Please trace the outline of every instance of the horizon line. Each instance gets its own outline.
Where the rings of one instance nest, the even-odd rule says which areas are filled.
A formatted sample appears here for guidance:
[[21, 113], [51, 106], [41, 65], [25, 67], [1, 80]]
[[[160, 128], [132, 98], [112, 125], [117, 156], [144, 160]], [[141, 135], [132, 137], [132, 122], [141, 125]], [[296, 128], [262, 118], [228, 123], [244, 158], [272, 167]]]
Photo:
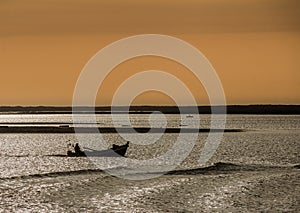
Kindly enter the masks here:
[[75, 107], [97, 107], [101, 108], [101, 107], [105, 108], [110, 107], [212, 107], [212, 106], [216, 107], [227, 106], [225, 107], [232, 106], [300, 106], [300, 104], [266, 104], [256, 103], [254, 104], [238, 104], [218, 105], [128, 105], [119, 105], [115, 106], [109, 105], [95, 105], [97, 106], [79, 105], [75, 106], [69, 105], [0, 105], [0, 108], [7, 107], [31, 107], [54, 107], [59, 108], [59, 107], [63, 108], [68, 107], [72, 108]]

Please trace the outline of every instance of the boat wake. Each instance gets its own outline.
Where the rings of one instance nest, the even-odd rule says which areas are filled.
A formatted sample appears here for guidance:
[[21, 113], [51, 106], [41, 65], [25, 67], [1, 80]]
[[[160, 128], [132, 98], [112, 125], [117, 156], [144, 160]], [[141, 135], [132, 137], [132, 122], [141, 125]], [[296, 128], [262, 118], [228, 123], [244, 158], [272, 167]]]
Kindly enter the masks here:
[[0, 179], [1, 180], [25, 179], [40, 178], [47, 178], [52, 177], [67, 176], [80, 175], [89, 174], [104, 173], [104, 171], [99, 169], [85, 169], [83, 170], [68, 171], [56, 172], [47, 173], [37, 174], [33, 174], [21, 176], [16, 176], [1, 178]]
[[[173, 175], [211, 175], [231, 173], [240, 172], [262, 171], [279, 170], [283, 170], [300, 169], [300, 164], [296, 165], [288, 166], [281, 166], [259, 165], [242, 165], [222, 162], [218, 162], [210, 166], [192, 169], [175, 170], [167, 172], [149, 172], [145, 171], [144, 173], [139, 172], [130, 168], [124, 167], [120, 167], [110, 168], [108, 169], [116, 171], [121, 170], [129, 171], [130, 175], [156, 174], [168, 175], [172, 176]], [[106, 170], [96, 169], [85, 169], [81, 170], [69, 171], [56, 172], [37, 174], [18, 176], [0, 178], [0, 180], [20, 179], [43, 178], [55, 177], [64, 176], [85, 175], [96, 174], [104, 174]]]
[[195, 175], [199, 174], [220, 173], [227, 173], [238, 172], [257, 171], [276, 170], [289, 169], [297, 167], [295, 166], [281, 166], [271, 165], [273, 166], [267, 165], [256, 165], [258, 164], [253, 165], [249, 164], [249, 165], [236, 164], [230, 163], [220, 162], [218, 162], [210, 166], [199, 168], [184, 170], [177, 170], [171, 171], [166, 174], [171, 175]]

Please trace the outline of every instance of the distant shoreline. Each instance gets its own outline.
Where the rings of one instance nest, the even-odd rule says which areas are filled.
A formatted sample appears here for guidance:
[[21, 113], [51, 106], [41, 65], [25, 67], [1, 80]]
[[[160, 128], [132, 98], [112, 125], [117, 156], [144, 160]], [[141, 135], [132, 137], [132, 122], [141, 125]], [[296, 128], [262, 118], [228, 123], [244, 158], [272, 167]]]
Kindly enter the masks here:
[[[150, 129], [152, 133], [205, 133], [212, 132], [210, 133], [227, 132], [241, 132], [244, 130], [238, 129], [208, 129], [204, 128], [200, 129], [194, 128], [159, 128], [137, 127], [132, 128], [124, 127], [116, 129], [115, 127], [100, 127], [96, 128], [86, 127], [76, 127], [76, 133], [101, 133], [105, 134], [110, 133], [137, 133], [135, 132], [144, 133], [149, 133]], [[50, 134], [51, 133], [75, 133], [75, 128], [67, 126], [65, 127], [43, 126], [39, 126], [33, 127], [34, 126], [24, 127], [18, 127], [0, 126], [0, 134], [5, 133], [28, 133], [32, 134], [37, 133], [41, 134], [46, 133]]]
[[[227, 108], [227, 114], [282, 114], [287, 115], [300, 114], [300, 105], [228, 105]], [[72, 114], [72, 107], [46, 106], [0, 106], [0, 114]], [[179, 114], [179, 109], [175, 106], [131, 106], [129, 113], [136, 114], [149, 114], [155, 111], [159, 111], [166, 114]], [[96, 114], [111, 114], [111, 106], [102, 106], [100, 107], [96, 107], [95, 110]], [[76, 113], [81, 114], [88, 114], [92, 112], [93, 107], [76, 107]], [[210, 106], [198, 106], [198, 110], [200, 114], [211, 114], [211, 110]], [[193, 114], [193, 107], [189, 106], [181, 106], [181, 113], [186, 114]], [[114, 114], [122, 114], [126, 113], [126, 108], [128, 107], [120, 106], [118, 107], [114, 107]]]

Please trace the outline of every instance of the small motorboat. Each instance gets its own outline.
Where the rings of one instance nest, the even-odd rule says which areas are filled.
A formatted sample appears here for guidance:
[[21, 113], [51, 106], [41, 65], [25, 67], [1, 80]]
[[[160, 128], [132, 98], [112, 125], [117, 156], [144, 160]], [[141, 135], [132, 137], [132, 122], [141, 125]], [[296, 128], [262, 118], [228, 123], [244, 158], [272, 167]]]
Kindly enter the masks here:
[[116, 157], [125, 156], [127, 149], [129, 146], [129, 140], [127, 143], [123, 145], [119, 145], [113, 144], [112, 148], [107, 150], [100, 150], [102, 151], [93, 150], [89, 148], [85, 148], [85, 149], [89, 149], [92, 151], [83, 151], [80, 149], [78, 144], [75, 145], [75, 152], [68, 150], [67, 152], [67, 156], [70, 157]]

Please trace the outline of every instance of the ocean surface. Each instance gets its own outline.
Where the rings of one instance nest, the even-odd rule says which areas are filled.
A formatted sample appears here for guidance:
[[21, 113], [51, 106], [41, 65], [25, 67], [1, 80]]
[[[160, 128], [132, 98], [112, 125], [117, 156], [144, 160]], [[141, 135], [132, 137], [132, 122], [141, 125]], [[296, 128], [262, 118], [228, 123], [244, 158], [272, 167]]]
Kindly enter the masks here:
[[[198, 161], [208, 133], [202, 132], [197, 136], [196, 143], [189, 155], [184, 159], [182, 163], [172, 170], [155, 178], [143, 180], [130, 180], [108, 174], [105, 170], [121, 172], [129, 168], [133, 175], [142, 175], [147, 173], [147, 168], [142, 172], [135, 170], [128, 164], [128, 158], [143, 162], [160, 156], [168, 151], [179, 137], [178, 133], [163, 133], [156, 142], [148, 145], [130, 144], [122, 165], [116, 165], [116, 161], [124, 158], [106, 157], [101, 157], [102, 167], [96, 166], [90, 158], [80, 157], [66, 157], [67, 144], [79, 142], [75, 134], [55, 133], [50, 134], [24, 133], [17, 134], [5, 133], [0, 134], [0, 211], [9, 212], [19, 211], [46, 212], [50, 211], [55, 212], [256, 212], [260, 211], [273, 212], [300, 212], [300, 115], [227, 115], [226, 129], [232, 129], [243, 130], [239, 132], [225, 132], [217, 150], [205, 165], [199, 165]], [[20, 126], [27, 127], [72, 125], [72, 115], [67, 114], [35, 115], [16, 115], [0, 115], [0, 126]], [[167, 121], [166, 125], [170, 128], [193, 128], [200, 118], [200, 128], [210, 128], [210, 115], [193, 115], [182, 117], [176, 115], [166, 115]], [[110, 115], [100, 114], [97, 118], [97, 126], [102, 127], [129, 127], [125, 120], [125, 115], [116, 115], [117, 120], [114, 126]], [[130, 114], [131, 127], [149, 127], [149, 114]], [[116, 133], [101, 134], [107, 143], [107, 149], [113, 144], [123, 144], [127, 141]], [[152, 119], [151, 123], [160, 127], [165, 123], [161, 121]], [[89, 127], [90, 123], [79, 123], [74, 126]], [[97, 134], [83, 134], [84, 137], [96, 138]]]

